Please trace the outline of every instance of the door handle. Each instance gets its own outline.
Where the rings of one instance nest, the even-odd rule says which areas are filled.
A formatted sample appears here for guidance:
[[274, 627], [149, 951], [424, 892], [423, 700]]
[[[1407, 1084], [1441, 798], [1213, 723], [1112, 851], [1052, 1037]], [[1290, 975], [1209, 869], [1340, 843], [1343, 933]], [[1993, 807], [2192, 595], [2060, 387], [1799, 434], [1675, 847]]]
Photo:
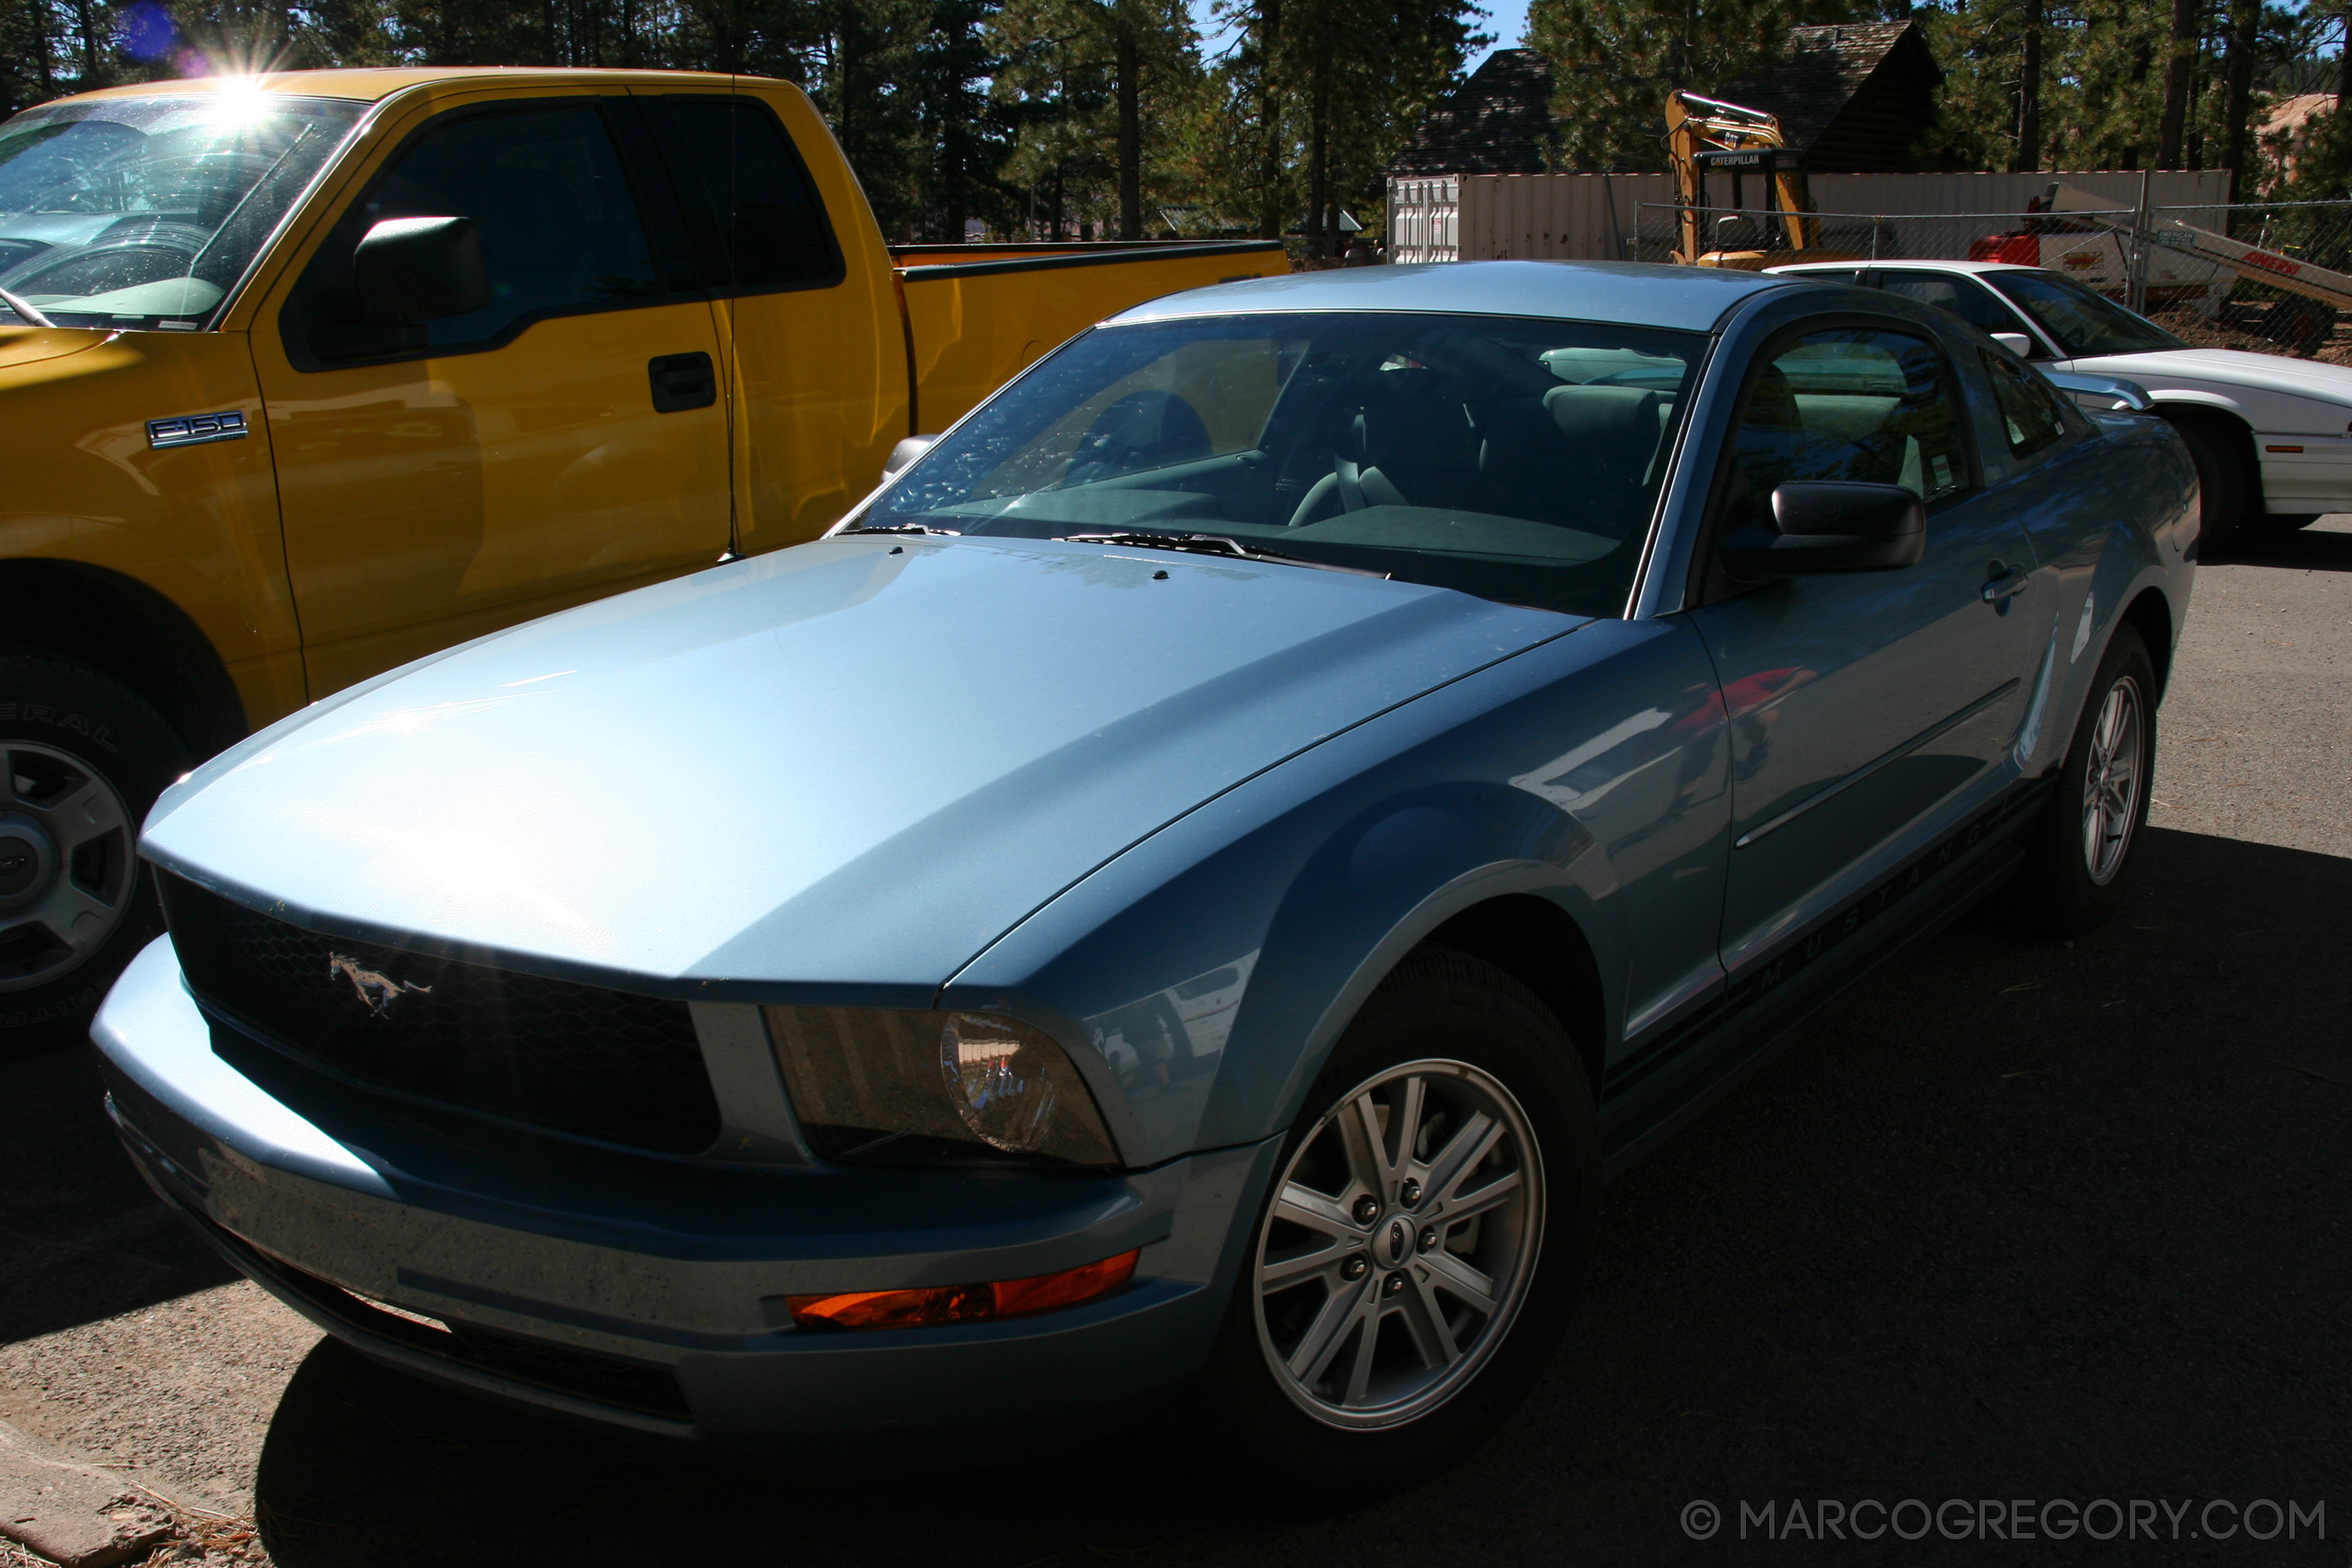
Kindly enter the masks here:
[[1981, 599], [1987, 603], [1998, 603], [2024, 590], [2030, 583], [2030, 571], [2024, 566], [2007, 567], [1998, 561], [1991, 564], [1990, 578], [1981, 588]]
[[712, 359], [706, 351], [653, 357], [647, 363], [653, 408], [658, 414], [710, 407], [716, 401], [717, 386]]

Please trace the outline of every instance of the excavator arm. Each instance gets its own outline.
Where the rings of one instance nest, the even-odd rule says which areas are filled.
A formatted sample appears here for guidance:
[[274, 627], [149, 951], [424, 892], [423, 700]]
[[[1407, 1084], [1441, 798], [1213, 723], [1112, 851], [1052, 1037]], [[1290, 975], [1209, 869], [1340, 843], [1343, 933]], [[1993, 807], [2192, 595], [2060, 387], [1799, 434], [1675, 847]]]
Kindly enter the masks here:
[[1766, 178], [1774, 213], [1785, 229], [1789, 245], [1800, 254], [1812, 250], [1815, 238], [1801, 171], [1785, 153], [1787, 146], [1776, 115], [1675, 89], [1668, 93], [1665, 105], [1669, 164], [1676, 181], [1677, 240], [1673, 259], [1684, 265], [1762, 266], [1763, 254], [1704, 249], [1700, 229], [1705, 203], [1705, 173], [1712, 168], [1736, 172], [1752, 170]]

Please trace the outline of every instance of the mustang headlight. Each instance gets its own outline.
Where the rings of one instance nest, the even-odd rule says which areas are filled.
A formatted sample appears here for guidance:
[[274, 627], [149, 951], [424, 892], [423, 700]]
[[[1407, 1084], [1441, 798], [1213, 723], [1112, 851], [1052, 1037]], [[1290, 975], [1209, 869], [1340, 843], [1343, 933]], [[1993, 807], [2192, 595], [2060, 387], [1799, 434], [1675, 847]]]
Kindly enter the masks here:
[[814, 1150], [827, 1158], [860, 1163], [1016, 1162], [1099, 1167], [1117, 1164], [1116, 1152], [1098, 1108], [1063, 1047], [1044, 1034], [1010, 1018], [992, 1015], [771, 1005], [765, 1009], [772, 1042], [801, 1125]]

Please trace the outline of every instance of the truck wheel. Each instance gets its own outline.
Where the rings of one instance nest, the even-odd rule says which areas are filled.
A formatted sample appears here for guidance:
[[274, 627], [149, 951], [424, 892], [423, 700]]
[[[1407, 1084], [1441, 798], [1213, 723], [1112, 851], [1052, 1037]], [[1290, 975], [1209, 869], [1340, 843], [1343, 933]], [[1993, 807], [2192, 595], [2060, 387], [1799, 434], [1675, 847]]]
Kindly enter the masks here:
[[1573, 1045], [1552, 1013], [1506, 973], [1458, 952], [1427, 947], [1406, 960], [1364, 1005], [1309, 1096], [1248, 1239], [1218, 1341], [1184, 1423], [1210, 1481], [1252, 1501], [1294, 1510], [1345, 1506], [1433, 1478], [1484, 1441], [1535, 1380], [1559, 1335], [1592, 1243], [1600, 1182], [1592, 1097]]
[[89, 1020], [114, 976], [161, 926], [151, 879], [134, 851], [142, 818], [160, 792], [190, 765], [185, 748], [168, 724], [142, 698], [88, 667], [42, 656], [0, 655], [0, 1058], [77, 1042], [86, 1038]]
[[2236, 442], [2206, 419], [2168, 417], [2191, 454], [2199, 480], [2202, 501], [2202, 522], [2198, 549], [2200, 561], [2226, 555], [2235, 545], [2242, 523], [2250, 512], [2256, 487], [2247, 458]]
[[2021, 913], [2046, 934], [2068, 938], [2086, 934], [2108, 919], [2124, 896], [2137, 839], [2148, 809], [2155, 748], [2154, 673], [2144, 643], [2136, 629], [2119, 625], [2097, 671], [2050, 798], [2027, 840], [2027, 857], [2016, 885]]
[[2290, 514], [2266, 513], [2248, 519], [2248, 530], [2275, 537], [2283, 537], [2308, 527], [2323, 514]]

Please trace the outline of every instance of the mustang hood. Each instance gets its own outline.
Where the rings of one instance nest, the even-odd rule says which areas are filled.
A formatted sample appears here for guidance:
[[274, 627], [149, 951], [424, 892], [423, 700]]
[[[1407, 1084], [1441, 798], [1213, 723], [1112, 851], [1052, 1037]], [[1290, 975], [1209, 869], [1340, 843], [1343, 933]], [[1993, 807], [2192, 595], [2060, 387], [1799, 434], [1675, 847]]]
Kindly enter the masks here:
[[924, 993], [1006, 929], [1092, 868], [1220, 790], [1365, 718], [1579, 624], [1573, 618], [1353, 574], [1053, 541], [840, 536], [570, 611], [445, 653], [312, 707], [215, 759], [159, 802], [142, 841], [148, 857], [194, 879], [318, 929], [677, 993], [721, 996], [731, 980], [883, 1003]]

